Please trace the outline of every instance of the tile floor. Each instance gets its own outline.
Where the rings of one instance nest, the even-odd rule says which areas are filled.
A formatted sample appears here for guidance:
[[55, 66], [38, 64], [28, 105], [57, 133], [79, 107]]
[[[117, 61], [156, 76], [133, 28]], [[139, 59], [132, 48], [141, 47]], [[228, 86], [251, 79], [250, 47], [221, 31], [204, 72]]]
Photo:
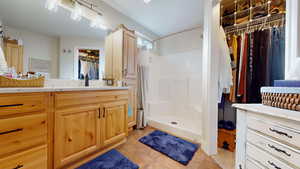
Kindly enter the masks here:
[[129, 133], [128, 141], [124, 144], [118, 147], [117, 150], [120, 152], [132, 161], [140, 166], [140, 169], [221, 169], [217, 163], [210, 157], [205, 154], [202, 150], [198, 150], [189, 164], [185, 166], [156, 151], [145, 145], [139, 142], [138, 139], [148, 134], [155, 130], [152, 128], [147, 128], [143, 130], [136, 130]]
[[233, 152], [231, 152], [227, 150], [219, 148], [218, 150], [218, 154], [211, 157], [217, 162], [215, 163], [218, 163], [220, 167], [221, 165], [221, 168], [226, 169], [234, 169], [235, 161], [235, 153]]

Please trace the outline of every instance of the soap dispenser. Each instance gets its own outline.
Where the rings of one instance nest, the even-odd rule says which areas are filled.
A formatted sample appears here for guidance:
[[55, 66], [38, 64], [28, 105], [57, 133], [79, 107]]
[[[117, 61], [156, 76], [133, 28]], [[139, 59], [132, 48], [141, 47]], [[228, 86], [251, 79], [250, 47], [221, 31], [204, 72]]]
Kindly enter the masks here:
[[87, 73], [85, 76], [85, 87], [88, 87], [89, 85], [89, 77]]

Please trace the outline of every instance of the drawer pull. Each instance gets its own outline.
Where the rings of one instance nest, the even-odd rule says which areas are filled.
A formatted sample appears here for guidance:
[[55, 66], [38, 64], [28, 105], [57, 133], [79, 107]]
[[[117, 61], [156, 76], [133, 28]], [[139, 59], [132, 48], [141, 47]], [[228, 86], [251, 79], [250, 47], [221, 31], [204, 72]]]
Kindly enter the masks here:
[[276, 151], [284, 154], [288, 156], [289, 157], [292, 155], [288, 153], [284, 150], [282, 150], [272, 145], [268, 144], [268, 146], [272, 149], [276, 150]]
[[276, 169], [282, 169], [275, 164], [275, 163], [268, 161], [268, 163]]
[[18, 165], [14, 168], [12, 169], [19, 169], [23, 167], [23, 165]]
[[283, 135], [291, 139], [293, 138], [293, 137], [284, 132], [276, 130], [276, 129], [269, 128], [270, 131], [276, 133], [280, 135]]
[[19, 128], [19, 129], [12, 130], [3, 132], [0, 132], [0, 135], [3, 135], [15, 132], [18, 132], [23, 130], [23, 128]]
[[98, 112], [98, 117], [100, 120], [101, 116], [101, 111], [99, 107]]
[[10, 105], [0, 105], [0, 108], [11, 107], [23, 106], [23, 104], [14, 104]]

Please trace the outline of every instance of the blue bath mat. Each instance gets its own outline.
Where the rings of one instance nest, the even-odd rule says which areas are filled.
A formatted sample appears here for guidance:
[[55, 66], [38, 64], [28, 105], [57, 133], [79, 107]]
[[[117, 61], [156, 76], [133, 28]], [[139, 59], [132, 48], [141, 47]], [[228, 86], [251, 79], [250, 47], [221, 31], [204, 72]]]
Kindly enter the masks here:
[[137, 169], [140, 167], [138, 166], [129, 160], [124, 156], [116, 150], [112, 150], [102, 155], [87, 163], [83, 165], [76, 169]]
[[146, 136], [141, 138], [139, 141], [144, 144], [145, 144], [154, 149], [168, 156], [174, 160], [186, 166], [193, 157], [198, 148], [198, 145], [189, 142], [161, 131], [157, 130]]

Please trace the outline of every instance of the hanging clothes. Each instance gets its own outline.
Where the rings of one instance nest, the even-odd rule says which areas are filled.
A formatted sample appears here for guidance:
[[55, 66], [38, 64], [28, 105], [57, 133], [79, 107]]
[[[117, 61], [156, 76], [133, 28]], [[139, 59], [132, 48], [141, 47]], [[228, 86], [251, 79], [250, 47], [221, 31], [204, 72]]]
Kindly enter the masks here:
[[284, 80], [285, 52], [285, 31], [283, 26], [279, 28], [274, 28], [263, 30], [256, 31], [249, 33], [245, 33], [241, 35], [229, 35], [228, 42], [230, 49], [231, 54], [232, 66], [233, 85], [230, 90], [229, 101], [233, 102], [252, 103], [261, 103], [261, 97], [260, 88], [263, 86], [272, 86], [275, 80]]
[[237, 85], [236, 87], [237, 79], [237, 75], [236, 77], [237, 72], [238, 62], [238, 37], [235, 35], [233, 35], [232, 38], [231, 50], [233, 62], [232, 60], [232, 70], [233, 84], [230, 90], [230, 95], [229, 100], [232, 102], [236, 102], [236, 91]]
[[232, 85], [233, 85], [232, 76], [231, 60], [229, 47], [228, 46], [225, 32], [224, 31], [223, 27], [221, 27], [216, 30], [220, 31], [218, 33], [218, 42], [219, 42], [218, 46], [216, 46], [217, 51], [218, 49], [219, 57], [219, 67], [218, 86], [218, 102], [220, 103], [222, 98], [222, 94], [224, 93], [228, 93], [229, 92]]
[[243, 47], [241, 51], [242, 53], [240, 63], [241, 67], [240, 65], [239, 83], [238, 90], [238, 94], [241, 98], [241, 102], [246, 103], [246, 93], [247, 95], [246, 84], [247, 83], [246, 80], [247, 71], [248, 55], [248, 34], [245, 34], [243, 38], [244, 44], [243, 42]]
[[271, 48], [269, 56], [269, 61], [268, 59], [270, 66], [268, 71], [268, 75], [270, 79], [270, 80], [268, 85], [273, 86], [275, 80], [284, 80], [285, 76], [284, 74], [285, 72], [285, 31], [284, 27], [280, 27], [282, 28], [274, 28], [271, 30], [272, 36], [272, 41]]

